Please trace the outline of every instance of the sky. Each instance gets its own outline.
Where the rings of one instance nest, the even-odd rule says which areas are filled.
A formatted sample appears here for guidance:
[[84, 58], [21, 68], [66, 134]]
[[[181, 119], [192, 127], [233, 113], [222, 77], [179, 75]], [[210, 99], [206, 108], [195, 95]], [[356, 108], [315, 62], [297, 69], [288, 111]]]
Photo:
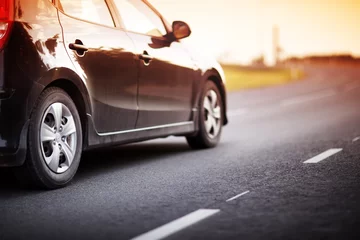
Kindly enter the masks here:
[[248, 63], [254, 58], [264, 53], [267, 63], [273, 62], [272, 30], [275, 25], [279, 30], [279, 44], [283, 50], [282, 57], [303, 56], [311, 54], [318, 54], [349, 53], [360, 57], [360, 0], [149, 0], [153, 5], [162, 13], [169, 22], [176, 20], [182, 20], [188, 23], [192, 30], [192, 36], [184, 42], [200, 49], [221, 58], [224, 61], [244, 64]]

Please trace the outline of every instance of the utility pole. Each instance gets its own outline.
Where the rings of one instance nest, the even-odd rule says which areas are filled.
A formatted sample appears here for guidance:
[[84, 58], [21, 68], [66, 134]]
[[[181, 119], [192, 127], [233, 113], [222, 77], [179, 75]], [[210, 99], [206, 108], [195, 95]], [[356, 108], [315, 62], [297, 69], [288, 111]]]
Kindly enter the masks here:
[[279, 28], [275, 25], [274, 25], [272, 30], [273, 40], [273, 57], [275, 65], [278, 65], [279, 61], [279, 56], [281, 49], [279, 45]]

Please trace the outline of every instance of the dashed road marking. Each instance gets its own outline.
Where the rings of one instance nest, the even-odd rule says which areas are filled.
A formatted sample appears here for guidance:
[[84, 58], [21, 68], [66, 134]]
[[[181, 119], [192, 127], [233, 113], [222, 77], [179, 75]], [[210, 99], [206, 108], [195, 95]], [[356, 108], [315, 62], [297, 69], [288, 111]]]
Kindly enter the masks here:
[[171, 235], [190, 226], [203, 220], [219, 212], [221, 210], [217, 209], [200, 209], [198, 210], [193, 212], [180, 218], [173, 221], [157, 228], [141, 235], [132, 239], [133, 240], [149, 240], [147, 239], [155, 240], [162, 239]]
[[329, 157], [343, 150], [342, 148], [333, 148], [335, 149], [330, 149], [312, 158], [305, 161], [303, 162], [306, 163], [317, 163], [324, 160]]
[[228, 202], [229, 202], [234, 200], [250, 192], [251, 191], [246, 191], [244, 192], [239, 194], [233, 197], [228, 199], [228, 200], [225, 201]]
[[357, 137], [353, 139], [352, 142], [356, 142], [360, 140], [360, 137]]
[[288, 99], [283, 100], [280, 104], [283, 106], [287, 106], [291, 105], [298, 104], [311, 101], [317, 100], [328, 97], [333, 96], [337, 94], [337, 91], [333, 89], [327, 89], [313, 94], [305, 95]]

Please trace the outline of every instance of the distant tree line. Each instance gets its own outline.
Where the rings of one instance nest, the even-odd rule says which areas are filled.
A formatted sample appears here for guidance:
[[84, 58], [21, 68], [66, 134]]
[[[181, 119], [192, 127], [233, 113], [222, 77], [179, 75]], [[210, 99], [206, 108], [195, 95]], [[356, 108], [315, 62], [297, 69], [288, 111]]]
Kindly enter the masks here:
[[357, 64], [355, 65], [360, 64], [360, 59], [359, 57], [355, 57], [349, 54], [337, 54], [333, 55], [314, 55], [303, 57], [291, 57], [286, 59], [282, 61], [282, 64], [334, 64], [338, 64], [343, 65], [348, 64], [352, 65]]

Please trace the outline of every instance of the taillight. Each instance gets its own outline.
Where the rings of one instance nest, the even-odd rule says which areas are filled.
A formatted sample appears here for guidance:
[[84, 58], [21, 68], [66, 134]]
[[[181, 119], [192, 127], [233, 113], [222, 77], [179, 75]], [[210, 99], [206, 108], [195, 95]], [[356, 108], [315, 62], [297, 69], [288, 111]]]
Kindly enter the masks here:
[[8, 38], [13, 23], [14, 17], [14, 0], [0, 0], [0, 48], [1, 50], [4, 46]]

